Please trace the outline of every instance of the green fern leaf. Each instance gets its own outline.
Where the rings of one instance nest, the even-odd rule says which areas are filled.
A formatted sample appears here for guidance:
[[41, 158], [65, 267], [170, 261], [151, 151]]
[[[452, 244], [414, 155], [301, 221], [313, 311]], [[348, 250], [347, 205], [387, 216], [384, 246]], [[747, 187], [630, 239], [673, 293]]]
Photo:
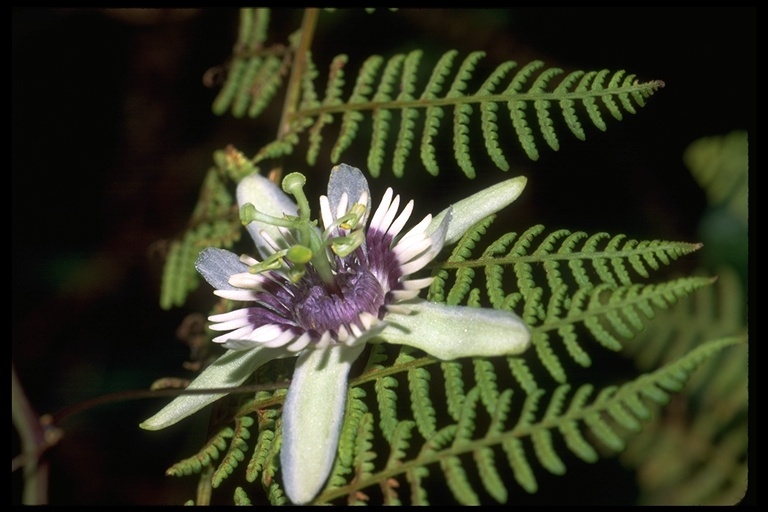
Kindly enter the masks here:
[[423, 368], [415, 368], [408, 371], [408, 378], [412, 410], [419, 430], [423, 437], [428, 439], [432, 437], [436, 428], [435, 411], [429, 396], [429, 383], [431, 375], [428, 371]]
[[501, 477], [495, 465], [494, 451], [490, 448], [482, 447], [472, 452], [478, 468], [478, 474], [483, 485], [487, 492], [499, 503], [505, 503], [508, 498], [508, 494], [506, 484]]
[[[374, 424], [373, 415], [370, 413], [364, 413], [361, 418], [358, 424], [358, 432], [356, 436], [354, 461], [353, 459], [355, 479], [363, 480], [371, 476], [375, 466], [372, 461], [376, 459], [376, 454], [372, 449], [373, 430]], [[360, 496], [355, 496], [355, 500], [350, 502], [350, 504], [358, 504], [357, 500]]]
[[[497, 167], [504, 171], [509, 170], [509, 165], [498, 142], [498, 103], [491, 101], [481, 101], [480, 105], [482, 130], [485, 147], [487, 152]], [[503, 63], [494, 70], [474, 96], [481, 97], [491, 95], [501, 81], [517, 64], [511, 60]]]
[[[383, 58], [379, 56], [372, 56], [365, 61], [358, 75], [356, 84], [348, 102], [349, 104], [364, 103], [368, 102], [370, 95], [373, 91], [372, 86], [376, 75], [383, 62]], [[363, 120], [364, 117], [362, 113], [356, 110], [347, 110], [344, 114], [342, 118], [340, 133], [334, 146], [331, 152], [331, 162], [338, 163], [341, 153], [348, 148], [357, 134], [359, 122]]]
[[585, 75], [584, 71], [579, 70], [570, 73], [563, 79], [554, 91], [555, 96], [560, 97], [559, 104], [566, 124], [573, 134], [580, 140], [586, 140], [586, 135], [582, 125], [577, 115], [575, 107], [576, 101], [571, 97], [567, 93], [576, 81]]
[[[549, 99], [543, 99], [539, 98], [534, 100], [534, 104], [540, 128], [546, 142], [555, 151], [559, 150], [559, 143], [552, 120], [549, 113], [552, 106]], [[562, 69], [557, 68], [549, 68], [540, 74], [531, 87], [529, 93], [535, 96], [543, 95], [545, 87], [553, 77], [563, 73]]]
[[272, 446], [275, 442], [276, 434], [275, 430], [276, 426], [275, 418], [278, 413], [274, 410], [270, 409], [262, 410], [258, 417], [258, 428], [259, 432], [255, 446], [249, 462], [246, 469], [246, 480], [254, 483], [263, 469], [272, 451]]
[[166, 475], [173, 476], [183, 476], [195, 473], [200, 473], [202, 469], [211, 465], [212, 461], [218, 459], [221, 452], [225, 450], [227, 446], [227, 439], [232, 437], [234, 432], [232, 428], [226, 427], [213, 436], [196, 455], [178, 462], [166, 470]]
[[487, 410], [491, 411], [495, 409], [498, 398], [499, 392], [497, 384], [497, 377], [492, 360], [476, 358], [471, 362], [473, 362], [474, 373], [477, 384], [477, 388], [480, 392], [480, 397]]
[[540, 388], [539, 387], [529, 367], [522, 358], [509, 356], [507, 360], [510, 370], [513, 376], [525, 393], [531, 394]]
[[[437, 135], [440, 123], [444, 115], [444, 108], [440, 106], [430, 106], [426, 108], [424, 127], [420, 147], [421, 159], [425, 169], [431, 174], [436, 176], [439, 172], [439, 168], [435, 156], [435, 148], [432, 141]], [[447, 75], [449, 72], [453, 61], [458, 53], [457, 51], [453, 50], [444, 54], [433, 69], [432, 74], [420, 98], [423, 102], [435, 99], [440, 92]]]
[[440, 465], [449, 487], [454, 496], [461, 505], [472, 506], [480, 505], [480, 501], [478, 496], [470, 484], [461, 460], [459, 457], [448, 456], [440, 460]]
[[243, 488], [238, 486], [235, 490], [233, 498], [233, 503], [237, 506], [248, 506], [252, 505], [252, 502]]
[[212, 474], [211, 479], [213, 487], [217, 488], [228, 476], [232, 474], [237, 467], [245, 458], [245, 453], [248, 449], [247, 441], [250, 437], [249, 427], [253, 425], [254, 421], [250, 416], [243, 416], [235, 419], [235, 426], [233, 430], [233, 436], [226, 454], [217, 468]]
[[[411, 107], [405, 107], [401, 109], [401, 119], [393, 157], [393, 172], [396, 177], [401, 177], [404, 171], [406, 158], [410, 153], [412, 142], [415, 137], [415, 121], [418, 116], [418, 109]], [[416, 88], [418, 65], [422, 55], [422, 51], [412, 51], [407, 56], [404, 63], [400, 84], [400, 94], [398, 95], [397, 102], [406, 102], [413, 101]]]
[[538, 485], [531, 467], [526, 457], [524, 448], [521, 441], [513, 436], [502, 442], [502, 446], [507, 456], [508, 462], [513, 471], [515, 480], [523, 489], [532, 494], [537, 491]]
[[[473, 110], [471, 104], [465, 103], [460, 103], [454, 106], [453, 139], [455, 160], [468, 178], [473, 178], [477, 175], [469, 155], [469, 134], [470, 130], [468, 126]], [[445, 98], [462, 98], [467, 87], [467, 81], [471, 78], [479, 60], [485, 56], [485, 52], [472, 52], [463, 61]]]
[[[368, 172], [374, 177], [379, 177], [384, 158], [386, 141], [390, 130], [392, 115], [390, 109], [374, 108], [372, 115], [372, 129], [371, 144], [367, 160]], [[377, 90], [373, 98], [373, 103], [382, 103], [391, 101], [398, 74], [403, 65], [405, 59], [404, 55], [398, 54], [388, 60], [384, 70]]]
[[[524, 113], [527, 106], [527, 102], [521, 99], [519, 100], [512, 100], [507, 103], [511, 119], [519, 140], [528, 157], [532, 160], [538, 160], [539, 154], [535, 142], [532, 129], [529, 126]], [[505, 94], [513, 96], [521, 92], [522, 88], [535, 72], [544, 66], [543, 61], [533, 61], [520, 69], [506, 89]]]
[[386, 439], [390, 440], [397, 425], [399, 424], [397, 416], [397, 394], [395, 390], [398, 386], [398, 382], [394, 377], [386, 376], [375, 381], [375, 388], [377, 399], [379, 406], [379, 425]]
[[453, 419], [458, 421], [466, 396], [464, 389], [463, 370], [462, 364], [454, 361], [440, 363], [445, 383], [447, 411]]

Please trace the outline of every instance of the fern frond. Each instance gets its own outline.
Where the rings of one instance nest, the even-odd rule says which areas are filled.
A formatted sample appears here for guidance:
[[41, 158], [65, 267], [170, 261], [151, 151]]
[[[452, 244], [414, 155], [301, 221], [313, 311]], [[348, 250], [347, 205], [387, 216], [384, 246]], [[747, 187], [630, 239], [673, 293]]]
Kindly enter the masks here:
[[[454, 151], [455, 158], [460, 167], [467, 177], [474, 178], [476, 173], [469, 156], [470, 147], [469, 140], [469, 134], [470, 130], [468, 126], [473, 110], [472, 104], [460, 103], [454, 107], [453, 137]], [[459, 98], [463, 96], [467, 86], [467, 81], [471, 78], [479, 60], [485, 56], [485, 52], [472, 52], [462, 63], [445, 98]]]
[[417, 426], [422, 436], [428, 439], [434, 434], [436, 426], [436, 413], [429, 395], [429, 391], [431, 375], [425, 368], [415, 368], [408, 371], [408, 379], [412, 409]]
[[[337, 105], [341, 102], [340, 98], [344, 84], [344, 67], [349, 59], [346, 55], [339, 55], [331, 62], [323, 99], [319, 107], [321, 111], [325, 107]], [[325, 126], [333, 121], [333, 115], [326, 113], [322, 113], [316, 117], [309, 131], [309, 148], [307, 152], [307, 161], [310, 165], [314, 165], [318, 153], [323, 140], [321, 132]], [[306, 74], [314, 75], [314, 67], [308, 67], [303, 79], [303, 83], [309, 80]], [[305, 90], [309, 87], [305, 86]]]
[[[415, 122], [418, 116], [419, 110], [414, 107], [403, 106], [400, 110], [400, 124], [394, 150], [392, 168], [394, 175], [398, 177], [402, 176], [404, 171], [406, 158], [410, 153], [412, 142], [415, 137]], [[400, 93], [395, 102], [408, 104], [415, 101], [414, 96], [418, 74], [418, 65], [422, 56], [422, 51], [416, 50], [409, 53], [405, 58], [400, 83]], [[381, 109], [385, 106], [377, 103], [377, 108]]]
[[245, 458], [245, 453], [248, 449], [247, 440], [251, 437], [248, 428], [254, 424], [253, 418], [246, 416], [235, 418], [235, 425], [233, 432], [232, 439], [226, 454], [219, 465], [213, 473], [211, 479], [213, 487], [217, 488], [228, 476], [232, 474], [237, 467]]
[[706, 137], [696, 140], [687, 147], [683, 156], [686, 164], [696, 181], [706, 192], [709, 204], [713, 206], [724, 205], [739, 220], [746, 226], [747, 222], [748, 170], [748, 141], [747, 132], [741, 131], [735, 131], [723, 136]]
[[397, 394], [395, 390], [398, 386], [398, 382], [395, 378], [387, 376], [376, 380], [375, 389], [379, 406], [379, 426], [384, 434], [385, 438], [389, 440], [394, 433], [394, 430], [398, 424], [397, 413]]
[[227, 446], [227, 439], [233, 436], [235, 431], [230, 427], [225, 427], [212, 437], [208, 441], [198, 453], [190, 457], [178, 462], [165, 471], [167, 476], [185, 476], [195, 473], [199, 473], [205, 468], [211, 465], [213, 460], [218, 459], [221, 452], [225, 450]]
[[[373, 462], [376, 458], [376, 453], [372, 450], [373, 430], [373, 417], [371, 413], [364, 413], [361, 418], [358, 424], [358, 431], [355, 442], [355, 451], [353, 463], [355, 479], [363, 480], [369, 478], [375, 467]], [[363, 504], [369, 500], [363, 493], [358, 492], [354, 495], [354, 499], [350, 499], [349, 505]]]
[[[425, 109], [425, 118], [420, 147], [421, 160], [427, 172], [433, 175], [438, 175], [439, 167], [435, 157], [436, 150], [432, 141], [436, 137], [441, 120], [445, 114], [442, 106], [432, 104]], [[458, 52], [453, 50], [444, 54], [433, 69], [432, 74], [420, 98], [422, 102], [428, 103], [432, 100], [436, 99], [451, 68], [453, 62]]]
[[[646, 407], [647, 417], [654, 419], [640, 434], [629, 439], [621, 461], [637, 470], [641, 504], [674, 504], [733, 505], [744, 495], [747, 484], [745, 478], [748, 448], [747, 424], [748, 416], [748, 352], [745, 345], [738, 350], [733, 349], [707, 361], [690, 379], [680, 398], [690, 404], [684, 421], [652, 404]], [[737, 273], [730, 267], [718, 268], [718, 281], [712, 286], [704, 288], [681, 300], [676, 307], [661, 311], [647, 329], [627, 345], [627, 352], [634, 360], [638, 368], [645, 371], [676, 359], [710, 339], [736, 337], [746, 341], [745, 294]]]
[[[492, 215], [481, 220], [468, 229], [456, 245], [449, 256], [448, 261], [453, 262], [458, 262], [463, 261], [471, 256], [471, 252], [481, 237], [496, 217]], [[475, 272], [471, 267], [459, 267], [456, 272], [454, 284], [449, 291], [445, 300], [447, 304], [456, 305], [463, 301], [470, 289]], [[439, 284], [434, 287], [441, 286]]]
[[238, 40], [235, 46], [225, 82], [213, 103], [212, 110], [217, 115], [222, 115], [229, 109], [237, 119], [246, 115], [253, 118], [259, 116], [275, 95], [287, 73], [287, 64], [285, 48], [279, 45], [264, 49], [270, 16], [270, 9], [243, 8], [240, 12], [240, 22]]
[[[479, 505], [479, 499], [468, 479], [461, 459], [456, 456], [448, 456], [440, 459], [440, 465], [449, 487], [460, 503], [464, 505]], [[474, 433], [475, 415], [475, 409], [479, 396], [479, 389], [475, 387], [468, 392], [458, 421], [452, 434], [453, 438], [452, 448], [460, 448], [468, 443]]]
[[[374, 177], [378, 177], [383, 163], [386, 143], [391, 124], [392, 114], [389, 109], [374, 108], [372, 115], [372, 129], [371, 144], [367, 159], [368, 172]], [[373, 103], [383, 103], [391, 100], [398, 74], [405, 60], [405, 55], [396, 55], [388, 60], [384, 70], [377, 90], [373, 98]]]
[[445, 384], [447, 411], [454, 420], [458, 420], [461, 411], [466, 398], [466, 394], [464, 388], [463, 372], [461, 363], [451, 361], [441, 363], [441, 367]]
[[345, 485], [347, 481], [345, 475], [353, 472], [354, 468], [354, 457], [356, 452], [356, 448], [357, 437], [359, 433], [359, 426], [363, 416], [367, 414], [367, 406], [363, 400], [367, 394], [362, 388], [356, 387], [352, 387], [347, 397], [347, 405], [345, 414], [345, 418], [339, 440], [339, 446], [337, 452], [337, 456], [328, 481], [327, 488], [331, 489]]
[[[349, 104], [365, 103], [369, 101], [370, 94], [373, 92], [372, 86], [376, 75], [383, 62], [383, 58], [379, 56], [372, 56], [365, 61], [358, 75], [354, 89], [349, 99]], [[336, 142], [331, 152], [331, 160], [337, 163], [342, 152], [349, 147], [357, 133], [359, 122], [364, 118], [363, 114], [356, 110], [348, 110], [343, 114], [341, 124], [340, 132]]]
[[[503, 170], [510, 168], [499, 143], [498, 105], [505, 104], [518, 140], [529, 159], [538, 160], [537, 135], [529, 122], [526, 112], [535, 111], [539, 132], [548, 146], [554, 150], [559, 150], [558, 126], [552, 114], [559, 105], [566, 125], [580, 140], [586, 137], [576, 106], [582, 104], [590, 120], [601, 130], [606, 130], [598, 102], [615, 118], [621, 119], [624, 112], [632, 113], [664, 83], [660, 81], [637, 83], [632, 75], [625, 77], [625, 71], [573, 72], [554, 85], [554, 79], [563, 73], [562, 69], [545, 67], [542, 61], [534, 61], [522, 67], [511, 77], [506, 76], [518, 65], [510, 61], [498, 65], [474, 94], [467, 92], [484, 52], [472, 52], [456, 67], [457, 51], [445, 52], [433, 67], [421, 94], [416, 95], [419, 63], [423, 52], [417, 50], [406, 55], [399, 54], [387, 59], [381, 74], [383, 57], [374, 56], [365, 61], [358, 74], [355, 85], [346, 101], [342, 100], [343, 81], [339, 79], [346, 56], [338, 56], [332, 64], [325, 98], [319, 105], [315, 99], [314, 86], [309, 85], [313, 68], [306, 68], [302, 90], [311, 97], [300, 101], [300, 107], [290, 114], [289, 125], [293, 127], [291, 145], [306, 126], [310, 126], [307, 162], [314, 163], [322, 137], [322, 130], [340, 116], [341, 127], [331, 152], [331, 161], [336, 164], [356, 137], [360, 123], [369, 115], [372, 123], [371, 138], [367, 161], [373, 175], [378, 177], [383, 163], [393, 114], [399, 111], [400, 123], [392, 154], [392, 171], [397, 176], [401, 176], [417, 135], [416, 121], [422, 111], [424, 119], [419, 142], [419, 155], [424, 168], [434, 176], [439, 172], [436, 143], [447, 108], [452, 108], [453, 151], [455, 160], [467, 177], [477, 175], [470, 154], [469, 123], [479, 108], [485, 148], [492, 161]], [[400, 92], [395, 98], [391, 96], [398, 79]], [[510, 81], [502, 91], [495, 91], [506, 78]], [[450, 79], [450, 87], [443, 89]]]
[[[499, 143], [498, 124], [498, 103], [491, 101], [481, 101], [480, 104], [482, 130], [485, 147], [487, 152], [497, 167], [504, 171], [509, 170], [509, 164], [506, 159]], [[475, 95], [480, 97], [492, 95], [494, 89], [498, 86], [501, 81], [517, 64], [511, 61], [507, 61], [495, 68], [477, 92]]]
[[275, 429], [276, 425], [274, 419], [277, 413], [276, 411], [268, 409], [259, 415], [258, 427], [259, 432], [255, 446], [246, 470], [246, 480], [254, 483], [265, 466], [268, 459], [273, 450], [272, 447], [275, 441], [276, 435]]
[[185, 302], [188, 294], [196, 288], [199, 283], [199, 278], [194, 263], [202, 249], [209, 246], [229, 248], [241, 237], [241, 225], [234, 214], [233, 199], [222, 180], [216, 168], [210, 168], [201, 187], [197, 205], [190, 221], [191, 226], [180, 239], [170, 243], [163, 270], [160, 293], [160, 306], [164, 309], [182, 306]]

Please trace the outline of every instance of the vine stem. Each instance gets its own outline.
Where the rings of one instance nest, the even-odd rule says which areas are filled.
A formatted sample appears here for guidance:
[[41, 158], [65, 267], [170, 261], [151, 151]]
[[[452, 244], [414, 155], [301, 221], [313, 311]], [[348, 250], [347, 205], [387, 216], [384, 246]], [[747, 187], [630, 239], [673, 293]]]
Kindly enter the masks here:
[[[300, 96], [302, 77], [308, 64], [308, 58], [319, 14], [319, 8], [307, 8], [304, 12], [301, 29], [301, 36], [298, 44], [294, 51], [294, 56], [291, 68], [291, 74], [287, 86], [285, 100], [283, 106], [281, 118], [278, 129], [277, 140], [282, 139], [290, 130], [290, 118], [297, 109]], [[274, 167], [269, 174], [269, 179], [279, 185], [282, 177], [282, 167]]]
[[22, 446], [21, 463], [23, 467], [24, 484], [22, 498], [22, 505], [47, 505], [48, 469], [48, 463], [41, 456], [45, 450], [53, 444], [47, 437], [41, 420], [28, 401], [16, 372], [15, 367], [12, 362], [12, 420], [16, 430], [19, 434]]

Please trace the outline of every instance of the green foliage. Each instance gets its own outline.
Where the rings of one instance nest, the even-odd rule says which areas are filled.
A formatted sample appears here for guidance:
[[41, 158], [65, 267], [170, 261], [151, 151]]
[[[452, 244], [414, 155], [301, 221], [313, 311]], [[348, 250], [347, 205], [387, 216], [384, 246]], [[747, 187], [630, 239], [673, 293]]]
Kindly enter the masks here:
[[724, 205], [734, 216], [746, 224], [747, 218], [748, 170], [748, 142], [747, 133], [742, 131], [736, 131], [724, 136], [718, 136], [703, 138], [696, 141], [689, 146], [684, 154], [684, 160], [694, 177], [707, 194], [709, 202], [712, 206]]
[[[625, 445], [620, 433], [636, 429], [650, 418], [648, 406], [667, 403], [673, 393], [678, 391], [698, 366], [730, 346], [743, 343], [743, 338], [723, 338], [703, 344], [679, 359], [622, 385], [607, 387], [595, 397], [593, 385], [585, 384], [574, 390], [567, 384], [558, 386], [550, 392], [540, 390], [523, 396], [516, 422], [510, 420], [510, 412], [515, 403], [513, 390], [502, 392], [492, 409], [481, 401], [481, 382], [476, 382], [466, 395], [458, 419], [450, 418], [428, 437], [421, 436], [418, 442], [411, 436], [404, 445], [400, 435], [392, 436], [389, 449], [380, 449], [379, 453], [395, 453], [394, 459], [374, 455], [369, 448], [372, 441], [381, 440], [381, 432], [370, 429], [369, 412], [358, 416], [354, 427], [365, 432], [356, 453], [363, 453], [366, 471], [362, 473], [355, 467], [359, 462], [353, 457], [344, 462], [340, 455], [336, 465], [348, 465], [346, 484], [336, 478], [317, 498], [316, 503], [331, 503], [343, 497], [356, 502], [370, 486], [385, 485], [391, 495], [393, 488], [409, 485], [411, 495], [423, 499], [422, 479], [408, 478], [414, 467], [427, 468], [436, 464], [444, 476], [448, 488], [458, 502], [464, 504], [482, 504], [481, 492], [503, 504], [514, 490], [505, 485], [501, 476], [511, 470], [517, 483], [528, 492], [536, 492], [537, 484], [534, 468], [539, 465], [555, 474], [564, 474], [565, 468], [559, 454], [564, 449], [553, 441], [562, 435], [565, 447], [578, 457], [588, 462], [594, 462], [605, 447], [619, 450]], [[375, 385], [377, 371], [364, 374], [352, 383], [352, 390]], [[413, 434], [413, 423], [423, 421], [415, 413], [412, 419], [402, 420], [395, 431]], [[402, 360], [389, 368], [389, 374], [409, 374], [411, 361]], [[425, 404], [420, 390], [410, 392], [411, 403]], [[428, 393], [435, 398], [441, 395], [439, 388], [431, 387]], [[469, 477], [469, 472], [479, 475], [479, 485]], [[404, 450], [411, 450], [412, 458], [403, 459]], [[338, 476], [345, 473], [337, 468], [333, 473]], [[432, 406], [432, 417], [440, 413]], [[347, 416], [358, 415], [354, 408]], [[392, 478], [401, 482], [394, 486]], [[425, 363], [433, 370], [433, 363]], [[506, 458], [506, 467], [500, 462]]]
[[[356, 83], [347, 101], [342, 100], [346, 57], [342, 54], [331, 63], [325, 95], [320, 101], [312, 85], [317, 70], [311, 65], [302, 83], [304, 95], [310, 99], [290, 115], [291, 141], [310, 124], [310, 146], [306, 161], [314, 166], [322, 139], [322, 130], [340, 116], [341, 122], [338, 136], [331, 152], [331, 161], [338, 164], [344, 151], [357, 137], [361, 121], [370, 115], [372, 127], [368, 160], [369, 172], [374, 176], [379, 175], [386, 154], [387, 140], [394, 113], [400, 112], [400, 126], [392, 157], [392, 170], [396, 176], [403, 176], [405, 160], [418, 137], [421, 163], [430, 174], [437, 175], [439, 171], [435, 141], [447, 112], [452, 112], [454, 158], [467, 177], [473, 178], [476, 174], [470, 153], [470, 123], [475, 109], [480, 110], [483, 140], [489, 156], [498, 167], [504, 170], [509, 168], [499, 144], [498, 104], [506, 105], [519, 142], [528, 157], [535, 161], [539, 156], [537, 139], [525, 109], [533, 109], [541, 136], [551, 149], [559, 150], [558, 131], [551, 114], [559, 106], [566, 126], [580, 139], [586, 138], [576, 106], [581, 104], [589, 120], [600, 130], [607, 130], [600, 104], [616, 119], [621, 120], [624, 112], [636, 113], [635, 106], [645, 106], [645, 99], [665, 84], [660, 81], [638, 83], [634, 75], [626, 75], [625, 71], [573, 72], [567, 75], [555, 87], [552, 80], [564, 72], [559, 68], [544, 68], [544, 63], [535, 61], [512, 73], [518, 64], [510, 61], [498, 65], [474, 94], [466, 92], [484, 52], [474, 52], [464, 58], [454, 73], [457, 51], [446, 52], [432, 68], [430, 77], [417, 96], [419, 65], [423, 52], [415, 50], [408, 54], [398, 54], [386, 60], [379, 55], [368, 58], [357, 73]], [[416, 119], [423, 113], [424, 120], [418, 133]], [[505, 79], [510, 83], [503, 91], [496, 90]], [[400, 84], [398, 95], [393, 86], [398, 80]], [[444, 87], [452, 75], [450, 88]], [[611, 81], [603, 83], [610, 74]]]
[[[637, 436], [630, 440], [621, 460], [637, 470], [641, 504], [673, 504], [729, 505], [740, 501], [747, 487], [748, 393], [748, 352], [746, 346], [728, 352], [705, 363], [669, 410], [653, 410], [653, 421]], [[733, 336], [747, 338], [745, 277], [741, 273], [746, 267], [746, 214], [747, 138], [744, 132], [735, 132], [725, 136], [703, 138], [691, 144], [685, 154], [685, 160], [694, 176], [707, 194], [711, 208], [700, 224], [703, 237], [716, 242], [722, 240], [723, 222], [713, 220], [719, 217], [731, 220], [727, 243], [707, 243], [703, 260], [716, 269], [718, 280], [713, 286], [701, 289], [682, 300], [678, 307], [662, 311], [648, 329], [627, 345], [627, 353], [641, 370], [655, 367], [690, 351], [709, 338]], [[678, 413], [684, 402], [689, 412], [683, 417]]]
[[288, 59], [290, 54], [285, 47], [276, 44], [265, 49], [264, 44], [267, 38], [270, 15], [270, 9], [258, 8], [260, 9], [241, 9], [240, 23], [238, 40], [234, 47], [232, 59], [226, 66], [226, 80], [212, 107], [214, 112], [220, 115], [229, 110], [237, 119], [244, 116], [255, 117], [262, 113], [277, 92], [287, 72]]
[[164, 309], [183, 305], [189, 293], [197, 287], [199, 280], [194, 264], [201, 250], [209, 246], [230, 247], [241, 238], [241, 227], [232, 195], [227, 188], [224, 176], [237, 178], [256, 170], [242, 155], [230, 146], [226, 151], [219, 152], [214, 156], [218, 167], [212, 167], [207, 173], [201, 189], [197, 205], [189, 222], [190, 226], [180, 240], [175, 240], [170, 243], [163, 272], [160, 296], [160, 305]]

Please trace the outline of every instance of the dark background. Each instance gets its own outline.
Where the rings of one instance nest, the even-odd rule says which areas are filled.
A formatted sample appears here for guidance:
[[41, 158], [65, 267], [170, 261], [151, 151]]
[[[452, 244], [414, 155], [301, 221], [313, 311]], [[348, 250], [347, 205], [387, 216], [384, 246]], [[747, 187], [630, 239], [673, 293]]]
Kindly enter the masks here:
[[[206, 292], [193, 295], [187, 307], [164, 312], [158, 305], [163, 243], [183, 232], [213, 152], [231, 142], [249, 155], [274, 137], [280, 97], [260, 120], [234, 120], [231, 116], [215, 117], [209, 108], [217, 91], [202, 85], [205, 71], [228, 60], [236, 34], [237, 10], [90, 10], [17, 8], [12, 11], [12, 359], [28, 397], [38, 413], [54, 413], [91, 398], [114, 392], [144, 388], [161, 376], [191, 376], [180, 365], [189, 358], [189, 348], [176, 337], [176, 329], [188, 314], [205, 311]], [[485, 50], [491, 67], [509, 59], [524, 63], [536, 58], [567, 69], [626, 69], [642, 80], [661, 79], [667, 84], [637, 113], [620, 122], [608, 118], [606, 134], [588, 126], [586, 143], [561, 130], [559, 153], [540, 145], [541, 159], [534, 164], [525, 159], [513, 139], [504, 152], [529, 178], [528, 188], [514, 208], [518, 230], [540, 222], [551, 228], [622, 233], [638, 238], [695, 241], [706, 199], [681, 161], [685, 146], [700, 137], [748, 128], [754, 146], [756, 35], [756, 8], [547, 8], [490, 11], [415, 11], [321, 14], [314, 57], [322, 74], [333, 54], [350, 54], [349, 78], [366, 55], [377, 52], [385, 56], [419, 47], [438, 52]], [[104, 405], [69, 417], [60, 425], [66, 436], [51, 452], [51, 504], [179, 504], [194, 496], [195, 479], [163, 477], [166, 467], [198, 450], [207, 420], [195, 418], [160, 433], [142, 432], [137, 424], [157, 410], [166, 400], [139, 400]], [[577, 470], [596, 487], [576, 487], [562, 494], [563, 479], [543, 479], [538, 495], [511, 499], [538, 503], [631, 504], [633, 499], [632, 475], [610, 459]], [[508, 176], [490, 167], [468, 186], [465, 179], [443, 182], [441, 199], [463, 196], [466, 187], [499, 180]], [[299, 13], [275, 11], [273, 42], [280, 42], [299, 25]], [[401, 179], [417, 193], [429, 189], [432, 179], [421, 169]], [[599, 202], [573, 193], [584, 189], [584, 179], [592, 183]], [[395, 180], [387, 167], [371, 188], [388, 186]], [[20, 503], [20, 471], [13, 474], [13, 504]], [[19, 453], [18, 436], [13, 435], [12, 455]], [[446, 176], [456, 173], [447, 157]], [[315, 172], [331, 167], [325, 159]]]

